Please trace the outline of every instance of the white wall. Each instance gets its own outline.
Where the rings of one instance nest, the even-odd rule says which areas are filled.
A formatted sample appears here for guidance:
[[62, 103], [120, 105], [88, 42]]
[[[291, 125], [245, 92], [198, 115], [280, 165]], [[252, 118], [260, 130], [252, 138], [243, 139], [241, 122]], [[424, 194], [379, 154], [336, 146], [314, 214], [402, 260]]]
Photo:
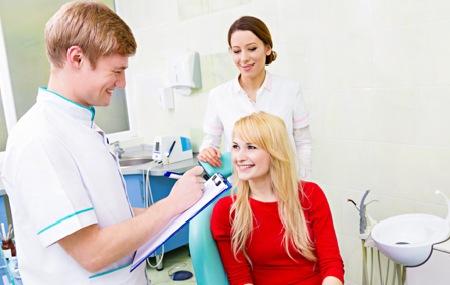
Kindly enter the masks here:
[[[128, 74], [128, 95], [133, 96], [139, 134], [150, 144], [155, 135], [165, 134], [190, 135], [190, 129], [200, 129], [206, 104], [207, 92], [214, 86], [235, 76], [236, 72], [227, 49], [227, 29], [233, 21], [243, 15], [253, 15], [261, 18], [270, 28], [279, 57], [270, 68], [272, 72], [298, 79], [302, 83], [312, 119], [311, 127], [314, 140], [313, 167], [314, 180], [319, 183], [326, 193], [331, 204], [342, 253], [346, 267], [347, 284], [361, 284], [361, 245], [358, 237], [359, 217], [357, 211], [346, 199], [351, 198], [358, 202], [366, 189], [371, 189], [368, 200], [380, 200], [368, 206], [369, 213], [378, 221], [393, 215], [414, 212], [422, 212], [445, 216], [444, 200], [433, 193], [437, 188], [450, 195], [450, 56], [450, 1], [400, 0], [249, 0], [245, 1], [195, 0], [119, 0], [118, 10], [134, 31], [138, 44], [138, 53], [130, 63]], [[160, 110], [156, 89], [167, 85], [167, 63], [171, 54], [186, 48], [199, 51], [201, 57], [203, 88], [186, 97], [175, 94], [175, 110]]]

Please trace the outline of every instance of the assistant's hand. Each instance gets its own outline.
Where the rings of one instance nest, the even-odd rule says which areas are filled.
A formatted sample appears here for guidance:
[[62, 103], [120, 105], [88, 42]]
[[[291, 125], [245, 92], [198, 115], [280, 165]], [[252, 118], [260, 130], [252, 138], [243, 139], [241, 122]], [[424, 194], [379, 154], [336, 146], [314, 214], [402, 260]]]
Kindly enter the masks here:
[[168, 197], [171, 201], [177, 208], [179, 213], [181, 213], [196, 203], [203, 195], [204, 184], [204, 180], [202, 176], [199, 176], [203, 173], [203, 169], [201, 166], [197, 166], [184, 173], [182, 177], [176, 182], [171, 191]]
[[211, 166], [216, 167], [222, 167], [222, 163], [220, 159], [221, 155], [221, 152], [213, 147], [209, 147], [202, 150], [197, 157], [200, 161], [204, 162], [208, 162]]

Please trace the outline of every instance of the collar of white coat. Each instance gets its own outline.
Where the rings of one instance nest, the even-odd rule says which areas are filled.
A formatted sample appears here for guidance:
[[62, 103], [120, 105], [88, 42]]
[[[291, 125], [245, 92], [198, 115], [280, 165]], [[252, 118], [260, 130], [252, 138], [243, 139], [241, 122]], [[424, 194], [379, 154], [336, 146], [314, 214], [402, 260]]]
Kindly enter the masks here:
[[[260, 89], [260, 90], [263, 88], [269, 90], [267, 91], [271, 91], [272, 87], [272, 74], [270, 73], [266, 70], [266, 74], [265, 79]], [[245, 94], [245, 92], [242, 88], [239, 82], [239, 78], [240, 74], [238, 74], [233, 81], [233, 93], [236, 94], [240, 93]]]
[[85, 106], [71, 100], [55, 92], [50, 90], [45, 87], [39, 87], [37, 101], [50, 101], [63, 107], [64, 108], [69, 108], [73, 114], [77, 115], [84, 120], [88, 119], [90, 123], [93, 122], [95, 115], [95, 109], [93, 105], [89, 108]]

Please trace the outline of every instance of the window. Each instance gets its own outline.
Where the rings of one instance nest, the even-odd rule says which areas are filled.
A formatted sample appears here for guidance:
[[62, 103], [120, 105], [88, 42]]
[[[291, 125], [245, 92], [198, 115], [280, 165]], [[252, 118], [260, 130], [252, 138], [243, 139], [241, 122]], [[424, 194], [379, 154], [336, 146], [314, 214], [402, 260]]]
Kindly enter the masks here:
[[[0, 152], [4, 151], [8, 132], [19, 118], [24, 115], [35, 102], [39, 86], [47, 86], [50, 66], [46, 57], [44, 39], [44, 28], [47, 21], [68, 0], [35, 0], [31, 1], [25, 0], [0, 0], [0, 21], [3, 34], [0, 30], [0, 69]], [[116, 133], [131, 133], [126, 99], [124, 90], [116, 89], [113, 95], [110, 106], [106, 108], [96, 107], [96, 122], [107, 134]], [[114, 8], [114, 0], [103, 0], [109, 7]], [[5, 45], [2, 49], [2, 39]], [[11, 88], [4, 88], [9, 84]], [[15, 112], [6, 111], [11, 109]]]

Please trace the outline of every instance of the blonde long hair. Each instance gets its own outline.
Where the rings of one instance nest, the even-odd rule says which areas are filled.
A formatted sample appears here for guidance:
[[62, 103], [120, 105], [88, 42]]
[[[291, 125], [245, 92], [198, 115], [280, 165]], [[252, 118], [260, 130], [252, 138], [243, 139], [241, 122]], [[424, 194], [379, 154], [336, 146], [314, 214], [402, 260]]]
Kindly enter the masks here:
[[[308, 230], [300, 200], [304, 193], [298, 180], [296, 165], [296, 154], [290, 142], [284, 121], [277, 116], [263, 112], [258, 112], [242, 118], [236, 122], [233, 131], [232, 138], [238, 137], [246, 142], [250, 142], [258, 147], [267, 151], [270, 155], [270, 168], [271, 186], [278, 200], [278, 212], [284, 229], [283, 244], [288, 255], [293, 259], [289, 249], [290, 245], [307, 259], [313, 261], [318, 260], [314, 253], [315, 247]], [[253, 215], [249, 200], [251, 190], [248, 181], [239, 180], [235, 167], [234, 170], [234, 190], [232, 194], [236, 194], [230, 212], [230, 218], [232, 225], [231, 244], [236, 258], [238, 252], [243, 252], [247, 259], [251, 263], [246, 251], [246, 244], [251, 241], [251, 236], [253, 229]]]

